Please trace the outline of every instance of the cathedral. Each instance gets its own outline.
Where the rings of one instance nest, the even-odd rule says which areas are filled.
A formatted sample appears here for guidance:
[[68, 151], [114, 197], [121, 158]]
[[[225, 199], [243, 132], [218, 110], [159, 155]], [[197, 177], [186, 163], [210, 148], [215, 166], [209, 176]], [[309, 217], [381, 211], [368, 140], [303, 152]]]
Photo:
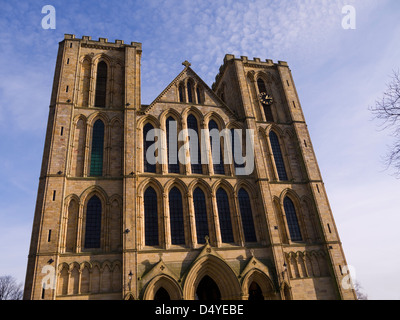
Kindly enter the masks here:
[[23, 299], [32, 300], [348, 300], [356, 299], [355, 291], [341, 284], [347, 275], [342, 271], [347, 264], [290, 69], [286, 62], [226, 55], [211, 88], [198, 76], [188, 61], [182, 62], [182, 70], [149, 105], [141, 105], [141, 43], [118, 40], [110, 42], [105, 37], [94, 41], [88, 35], [79, 39], [68, 33], [59, 44], [29, 253]]

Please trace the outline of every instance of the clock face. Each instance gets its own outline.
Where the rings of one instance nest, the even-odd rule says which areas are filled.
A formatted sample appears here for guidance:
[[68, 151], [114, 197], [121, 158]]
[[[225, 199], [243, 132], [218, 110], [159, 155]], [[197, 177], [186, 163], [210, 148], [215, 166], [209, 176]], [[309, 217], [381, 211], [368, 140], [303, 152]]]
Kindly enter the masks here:
[[266, 93], [264, 92], [259, 94], [261, 95], [259, 96], [261, 103], [268, 105], [271, 105], [273, 102], [273, 98]]

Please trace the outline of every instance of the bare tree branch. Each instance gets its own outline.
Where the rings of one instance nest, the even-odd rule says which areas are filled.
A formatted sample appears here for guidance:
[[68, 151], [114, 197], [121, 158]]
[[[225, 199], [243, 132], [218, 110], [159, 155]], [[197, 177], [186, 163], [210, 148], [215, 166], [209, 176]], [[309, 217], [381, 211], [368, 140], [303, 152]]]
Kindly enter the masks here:
[[381, 126], [383, 130], [390, 129], [392, 134], [397, 140], [394, 145], [390, 146], [389, 151], [385, 158], [385, 162], [388, 167], [393, 166], [396, 170], [396, 174], [400, 179], [400, 73], [398, 70], [393, 72], [391, 82], [387, 85], [387, 89], [384, 93], [382, 98], [376, 101], [374, 106], [369, 108], [375, 119], [381, 120]]
[[11, 276], [7, 275], [9, 276], [1, 276], [0, 279], [0, 300], [22, 300], [23, 292], [22, 288], [22, 284], [17, 284], [16, 279]]

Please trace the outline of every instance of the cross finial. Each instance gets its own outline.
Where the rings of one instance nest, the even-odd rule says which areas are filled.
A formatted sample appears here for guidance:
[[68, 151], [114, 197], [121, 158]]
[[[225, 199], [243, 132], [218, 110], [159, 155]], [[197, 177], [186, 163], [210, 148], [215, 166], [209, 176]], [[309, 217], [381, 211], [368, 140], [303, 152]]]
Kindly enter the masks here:
[[184, 65], [185, 67], [189, 67], [192, 65], [186, 60], [181, 64]]
[[209, 244], [209, 237], [207, 234], [205, 237], [206, 244]]

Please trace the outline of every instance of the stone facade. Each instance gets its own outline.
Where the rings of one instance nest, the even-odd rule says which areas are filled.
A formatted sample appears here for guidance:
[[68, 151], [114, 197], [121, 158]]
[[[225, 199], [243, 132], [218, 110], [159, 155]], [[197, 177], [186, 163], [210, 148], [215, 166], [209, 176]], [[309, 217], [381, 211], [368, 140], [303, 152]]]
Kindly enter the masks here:
[[[212, 88], [203, 82], [186, 61], [182, 71], [150, 105], [141, 105], [140, 90], [140, 75], [141, 43], [125, 44], [120, 39], [112, 43], [101, 37], [97, 42], [86, 36], [79, 40], [73, 35], [65, 35], [58, 52], [28, 264], [24, 299], [187, 299], [217, 298], [234, 300], [247, 299], [355, 299], [354, 290], [344, 290], [340, 284], [343, 278], [342, 269], [346, 262], [291, 73], [287, 63], [226, 55]], [[250, 175], [235, 175], [235, 164], [224, 164], [217, 169], [209, 147], [205, 156], [209, 161], [196, 169], [189, 163], [179, 163], [174, 172], [167, 163], [156, 163], [152, 170], [147, 170], [144, 155], [147, 149], [143, 134], [145, 125], [164, 130], [171, 119], [177, 123], [178, 131], [191, 127], [189, 116], [196, 120], [198, 129], [207, 131], [212, 120], [220, 129], [249, 129], [254, 133], [254, 169]], [[199, 210], [204, 210], [207, 237], [199, 237], [198, 222]], [[225, 241], [226, 221], [222, 220], [222, 205], [226, 205], [232, 241]], [[261, 81], [273, 102], [269, 106], [260, 101]], [[54, 286], [43, 287], [44, 278], [51, 274], [42, 270], [55, 270]], [[276, 136], [281, 152], [281, 162], [277, 158], [276, 145], [272, 144], [271, 131]], [[168, 144], [163, 137], [159, 156], [166, 158]], [[179, 209], [173, 206], [172, 190], [180, 195]], [[181, 212], [181, 229], [176, 230], [175, 212]], [[190, 155], [187, 136], [178, 143]], [[196, 192], [204, 195], [204, 206], [199, 206]], [[150, 204], [145, 192], [150, 189], [155, 193]], [[293, 231], [293, 216], [299, 233], [296, 240]], [[221, 138], [221, 150], [227, 149], [230, 144]], [[157, 213], [152, 222], [147, 216], [150, 211]], [[145, 232], [154, 234], [151, 246]], [[99, 245], [87, 246], [94, 236]], [[220, 198], [220, 191], [228, 196], [224, 204]], [[288, 213], [287, 200], [292, 204], [292, 214]], [[96, 165], [101, 174], [93, 174]], [[101, 122], [101, 136], [96, 126]], [[251, 200], [246, 204], [244, 193]], [[179, 244], [175, 239], [178, 235], [182, 240]], [[282, 179], [282, 167], [286, 176]]]

